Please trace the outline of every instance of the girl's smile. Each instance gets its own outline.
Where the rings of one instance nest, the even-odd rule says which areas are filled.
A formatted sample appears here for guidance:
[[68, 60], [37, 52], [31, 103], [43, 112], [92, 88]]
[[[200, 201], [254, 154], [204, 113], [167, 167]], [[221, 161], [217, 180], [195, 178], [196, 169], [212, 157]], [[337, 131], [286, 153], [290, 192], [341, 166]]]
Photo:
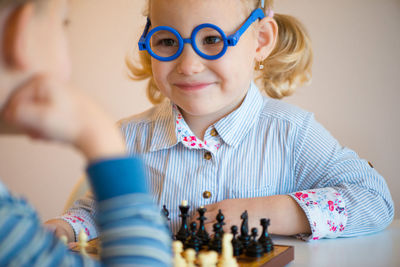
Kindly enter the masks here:
[[184, 91], [189, 91], [187, 92], [194, 91], [198, 91], [207, 88], [212, 85], [216, 83], [212, 82], [179, 82], [174, 84], [175, 86]]

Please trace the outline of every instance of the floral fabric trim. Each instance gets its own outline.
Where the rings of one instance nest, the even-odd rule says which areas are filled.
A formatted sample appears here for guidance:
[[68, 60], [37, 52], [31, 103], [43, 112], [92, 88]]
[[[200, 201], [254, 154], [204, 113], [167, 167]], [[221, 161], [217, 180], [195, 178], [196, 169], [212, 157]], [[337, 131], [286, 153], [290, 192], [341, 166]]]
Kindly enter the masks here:
[[176, 129], [176, 134], [178, 142], [180, 142], [186, 147], [192, 149], [205, 149], [213, 153], [215, 153], [220, 149], [222, 142], [221, 138], [218, 135], [214, 136], [210, 135], [203, 141], [197, 138], [193, 133], [185, 121], [182, 115], [177, 106], [173, 103], [173, 112], [175, 117]]
[[97, 231], [97, 229], [95, 228], [93, 223], [91, 223], [82, 216], [78, 216], [69, 212], [67, 212], [67, 213], [60, 217], [58, 218], [65, 221], [70, 224], [74, 231], [75, 235], [75, 242], [79, 241], [78, 240], [78, 236], [82, 228], [88, 236], [88, 240], [90, 240], [97, 237], [98, 236]]
[[340, 236], [344, 230], [346, 225], [348, 216], [345, 204], [341, 194], [333, 188], [322, 188], [318, 189], [301, 191], [290, 194], [290, 196], [294, 198], [304, 211], [310, 223], [311, 230], [312, 234], [309, 236], [303, 234], [298, 236], [300, 238], [304, 240], [317, 240], [321, 238], [334, 238]]

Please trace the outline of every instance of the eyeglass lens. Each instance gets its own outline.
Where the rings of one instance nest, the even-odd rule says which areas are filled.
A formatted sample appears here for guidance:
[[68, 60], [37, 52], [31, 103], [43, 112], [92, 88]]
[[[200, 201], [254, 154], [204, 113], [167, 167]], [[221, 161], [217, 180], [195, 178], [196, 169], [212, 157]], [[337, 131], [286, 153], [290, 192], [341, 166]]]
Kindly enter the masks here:
[[[224, 48], [224, 42], [223, 38], [220, 33], [216, 30], [209, 27], [205, 27], [198, 31], [195, 37], [195, 44], [200, 52], [206, 55], [210, 56], [214, 56], [219, 54]], [[179, 43], [178, 38], [175, 34], [170, 31], [166, 30], [159, 30], [152, 35], [150, 39], [150, 45], [152, 52], [161, 57], [170, 57], [174, 55], [178, 52], [179, 48]]]

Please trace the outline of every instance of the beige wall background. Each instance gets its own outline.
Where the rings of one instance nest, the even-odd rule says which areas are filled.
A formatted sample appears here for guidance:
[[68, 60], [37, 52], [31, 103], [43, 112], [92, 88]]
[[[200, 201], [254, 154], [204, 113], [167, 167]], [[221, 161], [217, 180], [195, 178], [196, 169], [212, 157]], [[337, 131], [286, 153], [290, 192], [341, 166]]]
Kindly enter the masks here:
[[[279, 13], [289, 13], [299, 18], [307, 27], [313, 40], [315, 59], [313, 81], [311, 85], [300, 89], [295, 95], [284, 100], [315, 113], [318, 120], [344, 145], [356, 150], [361, 157], [368, 159], [386, 179], [397, 207], [400, 203], [400, 167], [398, 154], [400, 150], [399, 132], [400, 66], [400, 0], [339, 0], [335, 1], [321, 0], [277, 0], [275, 11]], [[151, 106], [144, 95], [144, 83], [135, 83], [126, 78], [124, 62], [125, 55], [135, 44], [145, 22], [141, 14], [145, 0], [73, 0], [71, 11], [71, 48], [74, 66], [73, 81], [81, 88], [101, 103], [113, 116], [115, 120], [144, 110]], [[43, 142], [34, 142], [24, 137], [8, 137], [0, 136], [0, 177], [13, 192], [24, 195], [38, 210], [44, 220], [60, 214], [71, 190], [84, 171], [85, 163], [82, 157], [73, 149]]]

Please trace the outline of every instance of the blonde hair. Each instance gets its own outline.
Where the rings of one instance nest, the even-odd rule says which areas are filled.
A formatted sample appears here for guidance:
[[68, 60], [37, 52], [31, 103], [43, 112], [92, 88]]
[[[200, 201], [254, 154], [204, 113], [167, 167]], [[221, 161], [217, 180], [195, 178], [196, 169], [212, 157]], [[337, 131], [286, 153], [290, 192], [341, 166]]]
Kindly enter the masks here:
[[[312, 65], [313, 55], [311, 41], [305, 28], [301, 22], [292, 16], [275, 13], [274, 18], [278, 26], [278, 32], [277, 41], [275, 47], [269, 56], [262, 62], [259, 62], [265, 66], [261, 71], [255, 65], [255, 69], [257, 73], [256, 80], [260, 85], [260, 89], [263, 89], [270, 97], [279, 99], [293, 94], [296, 88], [305, 84], [311, 81], [312, 73]], [[163, 101], [165, 97], [156, 86], [151, 67], [151, 57], [148, 53], [142, 52], [139, 55], [139, 62], [134, 61], [132, 56], [128, 56], [125, 61], [129, 71], [129, 77], [133, 80], [140, 80], [149, 79], [146, 91], [147, 97], [153, 104], [157, 104]], [[261, 6], [261, 0], [241, 0], [248, 13]], [[273, 9], [273, 0], [266, 0], [264, 10], [265, 12]], [[147, 16], [149, 12], [147, 8], [144, 15]]]

